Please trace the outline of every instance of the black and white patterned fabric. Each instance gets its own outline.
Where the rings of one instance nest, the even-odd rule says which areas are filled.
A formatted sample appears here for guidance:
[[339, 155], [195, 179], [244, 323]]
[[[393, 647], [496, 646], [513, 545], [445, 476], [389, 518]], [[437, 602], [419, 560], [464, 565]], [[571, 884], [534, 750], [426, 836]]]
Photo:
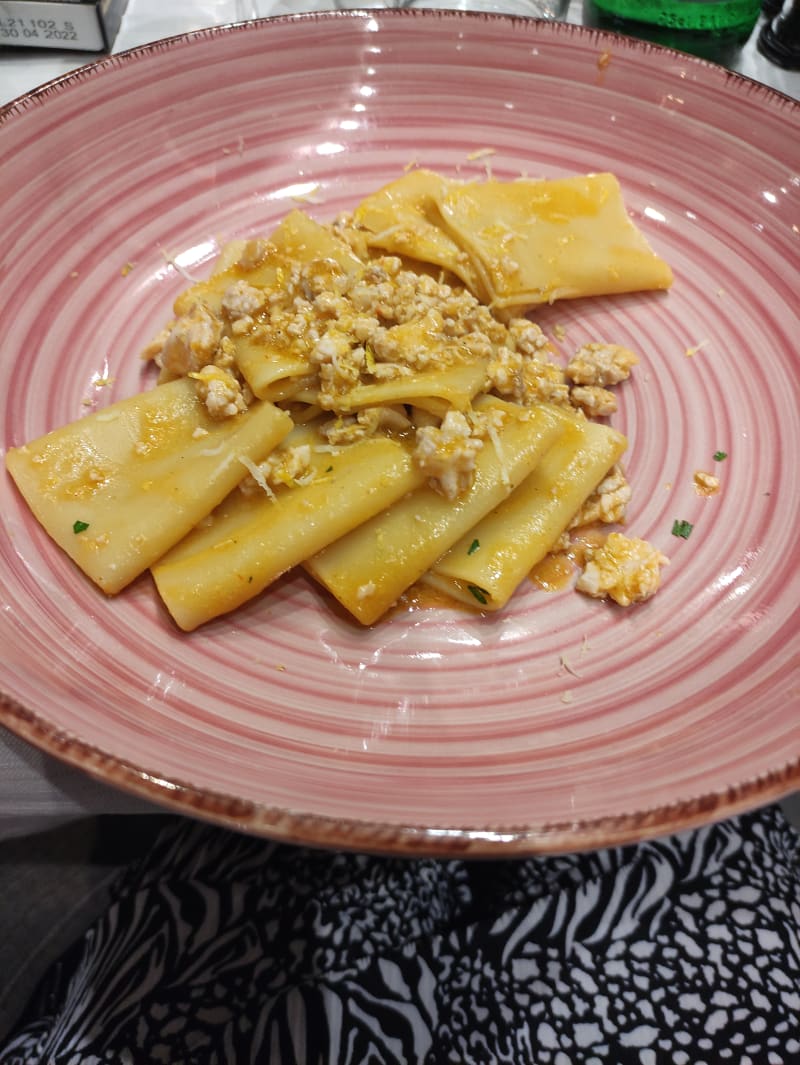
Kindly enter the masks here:
[[800, 1061], [800, 872], [797, 835], [776, 806], [669, 839], [580, 855], [501, 862], [406, 860], [317, 852], [253, 839], [184, 820], [167, 825], [154, 850], [122, 875], [105, 914], [47, 975], [15, 1033], [0, 1051], [1, 1065], [194, 1065], [424, 1063], [543, 1065], [785, 1065]]

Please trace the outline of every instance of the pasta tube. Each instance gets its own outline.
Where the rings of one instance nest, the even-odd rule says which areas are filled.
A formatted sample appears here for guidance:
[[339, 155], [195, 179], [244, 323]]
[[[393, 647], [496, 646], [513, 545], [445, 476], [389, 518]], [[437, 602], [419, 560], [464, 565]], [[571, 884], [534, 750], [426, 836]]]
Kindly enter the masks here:
[[196, 394], [193, 380], [182, 378], [119, 402], [6, 453], [6, 466], [36, 518], [52, 538], [103, 591], [116, 594], [181, 539], [242, 480], [246, 472], [240, 460], [261, 461], [293, 427], [290, 415], [269, 404], [257, 404], [245, 413], [220, 421], [212, 419]]
[[198, 302], [217, 314], [221, 312], [225, 295], [230, 286], [240, 281], [261, 289], [280, 289], [295, 264], [327, 261], [334, 263], [346, 273], [355, 276], [363, 269], [364, 264], [352, 251], [349, 246], [328, 227], [321, 225], [299, 210], [292, 210], [270, 235], [268, 240], [238, 241], [223, 249], [215, 269], [207, 280], [197, 282], [178, 296], [173, 307], [176, 317], [186, 313]]
[[422, 579], [447, 595], [475, 606], [477, 601], [486, 611], [503, 608], [521, 582], [552, 547], [584, 502], [626, 449], [626, 439], [622, 434], [604, 424], [587, 421], [576, 417], [517, 490], [494, 511], [476, 525], [443, 556]]
[[440, 175], [424, 169], [414, 169], [362, 200], [353, 213], [354, 222], [368, 231], [366, 242], [369, 247], [410, 257], [425, 263], [436, 264], [450, 271], [458, 277], [479, 297], [486, 297], [480, 277], [464, 250], [443, 228], [437, 200], [454, 183]]
[[[256, 397], [271, 399], [270, 386], [307, 375], [315, 370], [309, 361], [310, 344], [305, 331], [276, 326], [270, 321], [275, 304], [287, 304], [286, 285], [300, 267], [313, 265], [316, 283], [322, 287], [338, 274], [356, 278], [365, 267], [343, 239], [299, 210], [291, 211], [268, 239], [233, 245], [240, 257], [234, 260], [234, 251], [223, 252], [219, 267], [208, 280], [194, 284], [177, 298], [173, 307], [179, 332], [182, 318], [189, 321], [188, 345], [197, 359], [206, 345], [206, 338], [213, 338], [212, 349], [221, 338], [228, 365], [235, 365]], [[156, 357], [162, 369], [162, 381], [185, 372], [186, 352], [170, 357], [169, 326], [145, 352], [145, 357]], [[200, 361], [211, 361], [211, 350]]]
[[[439, 369], [403, 375], [383, 381], [356, 385], [345, 394], [336, 398], [336, 409], [346, 414], [367, 407], [384, 405], [411, 404], [442, 416], [450, 407], [460, 411], [468, 408], [473, 398], [485, 386], [488, 359], [479, 359], [472, 363], [457, 364]], [[298, 402], [320, 403], [319, 389], [310, 388], [294, 390], [291, 397]]]
[[[298, 209], [290, 213], [270, 237], [270, 256], [274, 263], [270, 270], [270, 257], [266, 261], [266, 268], [260, 265], [249, 275], [243, 275], [247, 284], [267, 289], [267, 304], [270, 291], [278, 294], [298, 264], [315, 264], [319, 283], [325, 275], [341, 270], [353, 279], [363, 271], [365, 265], [351, 250], [347, 244], [327, 227], [321, 225]], [[308, 359], [310, 343], [305, 335], [293, 335], [259, 320], [259, 310], [254, 331], [234, 336], [235, 363], [257, 398], [270, 398], [270, 387], [280, 381], [299, 378], [314, 370]]]
[[295, 383], [312, 372], [312, 368], [307, 358], [287, 352], [285, 343], [281, 338], [261, 332], [237, 337], [233, 344], [235, 362], [256, 398], [272, 400], [284, 393], [297, 390]]
[[672, 280], [671, 269], [650, 247], [627, 213], [616, 177], [605, 173], [551, 180], [488, 181], [465, 184], [452, 183], [437, 200], [443, 223], [453, 239], [465, 249], [489, 296], [492, 306], [499, 309], [528, 309], [534, 305], [561, 299], [668, 288]]
[[[271, 498], [258, 487], [256, 496], [234, 492], [204, 525], [195, 530], [151, 569], [155, 584], [169, 612], [180, 627], [188, 631], [249, 601], [285, 572], [378, 513], [421, 484], [424, 475], [414, 466], [410, 449], [398, 440], [375, 436], [342, 447], [311, 452], [309, 468], [301, 483], [276, 488]], [[300, 428], [292, 433], [286, 444], [302, 447], [305, 441], [320, 442], [313, 434]]]
[[483, 400], [475, 406], [482, 412], [503, 410], [506, 422], [477, 454], [473, 487], [453, 502], [427, 484], [305, 562], [307, 571], [328, 589], [357, 620], [366, 625], [372, 624], [454, 543], [505, 498], [529, 474], [565, 427], [565, 415], [555, 407], [523, 408], [497, 400]]

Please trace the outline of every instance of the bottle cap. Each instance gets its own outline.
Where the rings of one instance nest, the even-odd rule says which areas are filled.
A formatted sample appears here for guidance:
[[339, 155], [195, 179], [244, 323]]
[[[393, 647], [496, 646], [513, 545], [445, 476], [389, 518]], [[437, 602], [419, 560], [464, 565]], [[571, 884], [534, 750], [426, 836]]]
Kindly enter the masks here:
[[796, 0], [784, 5], [782, 12], [762, 27], [758, 39], [758, 51], [776, 65], [786, 69], [800, 69], [800, 3]]

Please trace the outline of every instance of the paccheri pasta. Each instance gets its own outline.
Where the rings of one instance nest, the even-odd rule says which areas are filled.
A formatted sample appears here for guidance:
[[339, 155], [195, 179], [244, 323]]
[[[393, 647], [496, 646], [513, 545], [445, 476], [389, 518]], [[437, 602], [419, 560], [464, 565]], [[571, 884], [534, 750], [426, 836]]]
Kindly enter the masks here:
[[[248, 601], [294, 567], [302, 567], [363, 624], [373, 624], [417, 581], [482, 610], [502, 609], [537, 561], [570, 545], [570, 531], [590, 522], [621, 522], [630, 491], [619, 463], [627, 440], [609, 425], [589, 419], [614, 412], [613, 386], [628, 376], [637, 356], [605, 341], [583, 346], [565, 367], [529, 314], [539, 304], [575, 297], [667, 288], [672, 275], [628, 217], [617, 180], [606, 174], [547, 180], [461, 182], [416, 169], [362, 201], [352, 213], [325, 225], [294, 209], [270, 236], [227, 245], [208, 280], [194, 284], [175, 301], [174, 318], [143, 353], [160, 368], [155, 387], [7, 452], [7, 466], [34, 515], [59, 546], [105, 593], [117, 593], [148, 569], [171, 616], [187, 631]], [[627, 605], [656, 591], [665, 558], [648, 544], [616, 533], [585, 548], [577, 589]]]

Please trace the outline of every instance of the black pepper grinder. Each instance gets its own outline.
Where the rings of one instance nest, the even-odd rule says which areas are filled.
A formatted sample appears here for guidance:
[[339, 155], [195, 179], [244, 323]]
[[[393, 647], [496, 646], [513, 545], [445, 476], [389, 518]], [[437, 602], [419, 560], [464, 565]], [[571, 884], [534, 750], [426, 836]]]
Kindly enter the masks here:
[[800, 2], [796, 0], [788, 0], [783, 5], [781, 12], [763, 25], [758, 38], [758, 49], [768, 60], [785, 69], [800, 69]]

